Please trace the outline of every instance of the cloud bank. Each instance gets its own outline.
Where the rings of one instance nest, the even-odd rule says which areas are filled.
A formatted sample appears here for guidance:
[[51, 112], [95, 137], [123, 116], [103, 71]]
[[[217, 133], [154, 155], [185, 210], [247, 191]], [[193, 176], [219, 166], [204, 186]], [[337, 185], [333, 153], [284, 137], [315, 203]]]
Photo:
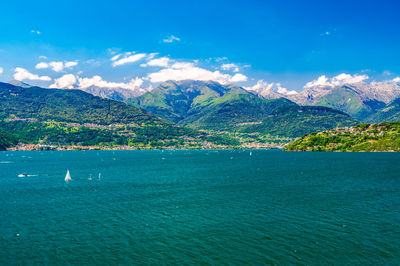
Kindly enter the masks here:
[[163, 82], [169, 80], [185, 80], [189, 79], [206, 81], [211, 80], [219, 82], [224, 84], [232, 82], [242, 82], [247, 81], [247, 76], [240, 74], [231, 75], [227, 74], [224, 74], [219, 71], [210, 71], [196, 66], [192, 63], [184, 62], [180, 62], [178, 63], [174, 63], [171, 67], [165, 68], [157, 72], [151, 73], [147, 75], [147, 79], [152, 83]]
[[263, 80], [258, 80], [256, 84], [253, 86], [248, 87], [244, 87], [246, 90], [253, 91], [263, 96], [267, 95], [274, 92], [285, 95], [293, 95], [298, 93], [299, 92], [293, 90], [289, 90], [286, 88], [282, 87], [281, 83], [270, 83], [266, 82]]
[[54, 71], [57, 72], [61, 72], [66, 68], [70, 68], [75, 66], [79, 63], [76, 61], [71, 61], [65, 62], [57, 61], [53, 61], [48, 63], [46, 62], [42, 62], [38, 63], [35, 67], [37, 69], [45, 69], [50, 68]]
[[133, 79], [126, 83], [120, 82], [111, 82], [105, 81], [101, 76], [97, 75], [90, 78], [83, 78], [76, 76], [72, 74], [66, 74], [59, 78], [55, 79], [53, 84], [50, 85], [50, 88], [69, 89], [77, 88], [84, 89], [88, 88], [93, 86], [103, 88], [120, 88], [127, 89], [135, 91], [145, 91], [141, 87], [143, 83], [143, 80], [137, 77]]
[[341, 86], [347, 84], [354, 84], [362, 82], [368, 79], [368, 75], [358, 75], [356, 74], [354, 75], [343, 73], [342, 74], [335, 76], [331, 78], [327, 78], [324, 74], [317, 79], [309, 82], [303, 87], [306, 89], [310, 88], [325, 87], [330, 87], [332, 88], [337, 86]]
[[124, 54], [119, 54], [112, 57], [111, 60], [112, 62], [113, 60], [112, 66], [115, 67], [122, 65], [139, 61], [145, 58], [147, 55], [146, 53], [142, 53], [136, 54], [133, 52], [128, 52]]
[[47, 81], [51, 81], [52, 79], [48, 76], [41, 76], [34, 74], [31, 73], [25, 69], [20, 67], [16, 67], [15, 69], [14, 79], [19, 81], [26, 80], [34, 80]]

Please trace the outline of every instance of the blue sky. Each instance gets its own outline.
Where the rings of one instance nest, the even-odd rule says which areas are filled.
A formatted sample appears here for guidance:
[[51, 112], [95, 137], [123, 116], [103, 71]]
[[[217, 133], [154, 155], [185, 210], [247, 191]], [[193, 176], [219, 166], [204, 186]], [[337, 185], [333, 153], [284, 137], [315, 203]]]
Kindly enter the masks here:
[[[355, 75], [368, 75], [369, 79], [388, 80], [400, 76], [400, 4], [395, 1], [212, 1], [29, 1], [2, 1], [0, 21], [0, 80], [5, 81], [13, 79], [15, 75], [27, 83], [45, 86], [56, 84], [55, 80], [65, 75], [73, 75], [77, 82], [92, 82], [93, 76], [99, 76], [103, 82], [128, 83], [134, 79], [141, 87], [155, 86], [167, 76], [179, 78], [183, 75], [205, 78], [211, 77], [219, 81], [233, 82], [243, 86], [252, 86], [260, 80], [270, 83], [278, 82], [289, 89], [301, 90], [306, 83], [323, 75], [330, 77], [344, 73]], [[118, 65], [110, 59], [119, 54], [119, 59], [129, 58]], [[150, 63], [154, 59], [162, 59]]]

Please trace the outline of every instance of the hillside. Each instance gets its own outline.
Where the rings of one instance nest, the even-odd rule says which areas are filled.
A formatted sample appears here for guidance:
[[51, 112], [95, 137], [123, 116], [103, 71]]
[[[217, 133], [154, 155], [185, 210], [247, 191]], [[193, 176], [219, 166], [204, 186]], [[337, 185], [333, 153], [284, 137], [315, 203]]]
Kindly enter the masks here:
[[120, 88], [104, 88], [95, 86], [91, 86], [83, 89], [81, 88], [76, 88], [82, 90], [95, 96], [97, 96], [114, 100], [123, 101], [129, 98], [135, 97], [139, 95], [138, 94], [137, 92], [132, 90]]
[[384, 122], [379, 124], [362, 124], [348, 128], [338, 128], [331, 130], [325, 131], [304, 136], [291, 143], [285, 147], [285, 151], [395, 151], [400, 152], [400, 122]]
[[132, 98], [127, 100], [127, 103], [143, 109], [155, 115], [159, 116], [176, 123], [190, 116], [199, 112], [211, 104], [216, 100], [226, 95], [252, 95], [251, 93], [239, 87], [232, 85], [224, 85], [211, 81], [200, 81], [187, 80], [183, 81], [168, 81], [163, 83], [159, 86], [151, 91], [144, 94], [138, 97]]
[[193, 112], [193, 114], [180, 122], [180, 124], [200, 129], [209, 129], [234, 131], [241, 127], [241, 124], [255, 123], [259, 122], [279, 106], [286, 106], [295, 105], [295, 104], [285, 99], [281, 99], [265, 100], [253, 95], [238, 94], [236, 95], [227, 94], [222, 97], [212, 100], [208, 106], [198, 112]]
[[313, 106], [303, 106], [293, 105], [291, 106], [283, 106], [276, 109], [261, 122], [263, 123], [245, 126], [239, 131], [248, 133], [255, 132], [259, 132], [259, 133], [285, 137], [298, 137], [302, 135], [343, 126], [350, 126], [355, 125], [359, 122], [348, 115], [340, 111], [325, 107]]
[[94, 96], [88, 93], [78, 90], [45, 89], [37, 87], [24, 88], [5, 83], [0, 83], [0, 119], [5, 119], [14, 117], [23, 118], [36, 118], [42, 121], [52, 119], [59, 121], [105, 124], [118, 123], [138, 123], [153, 124], [155, 123], [168, 124], [168, 123], [148, 114], [137, 108], [132, 106], [128, 106], [124, 103]]
[[384, 107], [386, 103], [377, 99], [374, 97], [367, 96], [359, 87], [352, 85], [345, 85], [332, 88], [317, 88], [307, 89], [297, 95], [289, 96], [290, 99], [300, 104], [305, 105], [324, 106], [336, 109], [345, 112], [358, 120], [365, 121], [372, 115], [376, 113], [380, 109]]
[[187, 81], [178, 82], [169, 81], [162, 84], [157, 88], [139, 97], [131, 99], [128, 102], [166, 119], [190, 128], [232, 132], [240, 132], [248, 134], [264, 134], [286, 137], [296, 137], [319, 130], [330, 129], [339, 126], [351, 126], [355, 124], [356, 120], [341, 112], [328, 108], [313, 108], [301, 107], [289, 100], [283, 98], [273, 99], [265, 99], [241, 88], [231, 85], [222, 85], [215, 82]]
[[340, 110], [346, 113], [359, 120], [366, 120], [370, 116], [375, 113], [386, 104], [377, 100], [363, 99], [359, 93], [348, 86], [343, 86], [336, 88], [332, 89], [329, 94], [326, 95], [317, 100], [313, 103], [314, 105], [325, 106]]
[[11, 134], [7, 132], [0, 128], [0, 151], [6, 150], [8, 148], [16, 144], [17, 143], [17, 139]]
[[130, 100], [141, 104], [148, 110], [177, 122], [180, 126], [154, 116], [136, 107], [117, 101], [100, 98], [79, 90], [44, 89], [37, 87], [24, 88], [5, 83], [0, 83], [0, 128], [15, 132], [19, 142], [36, 144], [96, 146], [127, 146], [136, 148], [201, 147], [218, 147], [214, 145], [234, 147], [243, 145], [247, 147], [268, 147], [276, 144], [280, 145], [295, 137], [314, 132], [342, 126], [352, 126], [358, 122], [344, 113], [325, 107], [303, 107], [283, 98], [266, 100], [233, 85], [222, 85], [215, 82], [189, 81], [175, 82], [165, 82], [150, 93]]
[[370, 122], [375, 122], [387, 121], [389, 122], [400, 121], [400, 97], [396, 99], [390, 103], [380, 110], [373, 115], [370, 116], [367, 121]]
[[79, 90], [44, 89], [37, 87], [24, 88], [5, 83], [0, 83], [0, 127], [9, 132], [15, 132], [15, 136], [19, 142], [30, 144], [67, 145], [96, 146], [128, 146], [134, 148], [152, 148], [173, 147], [177, 148], [188, 147], [198, 147], [218, 145], [240, 145], [237, 141], [225, 135], [211, 136], [210, 134], [178, 126], [148, 114], [137, 108], [121, 102], [100, 98]]
[[291, 95], [280, 95], [300, 105], [309, 105], [330, 107], [345, 112], [358, 120], [367, 122], [371, 121], [378, 122], [386, 121], [375, 115], [385, 109], [386, 109], [389, 104], [397, 98], [400, 97], [400, 84], [393, 82], [374, 82], [366, 83], [368, 82], [362, 82], [332, 87], [328, 86], [320, 86], [308, 88], [299, 93]]

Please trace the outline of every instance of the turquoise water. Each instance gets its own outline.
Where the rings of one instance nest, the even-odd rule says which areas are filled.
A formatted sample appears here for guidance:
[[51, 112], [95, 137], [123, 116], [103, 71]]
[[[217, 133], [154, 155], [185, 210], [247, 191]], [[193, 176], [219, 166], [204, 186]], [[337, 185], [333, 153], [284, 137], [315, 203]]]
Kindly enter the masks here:
[[[0, 264], [237, 264], [263, 264], [267, 263], [286, 264], [399, 264], [400, 258], [400, 154], [390, 153], [288, 153], [280, 151], [253, 151], [251, 157], [248, 151], [122, 151], [0, 152]], [[66, 185], [64, 178], [68, 167], [73, 180]], [[23, 172], [34, 175], [22, 178], [16, 176]], [[91, 172], [94, 180], [87, 180]], [[101, 171], [101, 180], [96, 179]]]

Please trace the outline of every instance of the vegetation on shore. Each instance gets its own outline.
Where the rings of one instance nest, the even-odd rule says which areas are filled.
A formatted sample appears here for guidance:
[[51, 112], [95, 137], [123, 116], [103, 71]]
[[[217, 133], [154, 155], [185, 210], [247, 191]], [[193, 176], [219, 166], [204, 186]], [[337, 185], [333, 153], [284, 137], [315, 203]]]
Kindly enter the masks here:
[[11, 134], [7, 132], [0, 128], [0, 151], [2, 150], [6, 150], [6, 149], [15, 145], [18, 143], [16, 137]]
[[400, 151], [400, 122], [384, 122], [377, 124], [362, 124], [352, 127], [348, 127], [338, 128], [317, 133], [313, 133], [302, 137], [287, 145], [284, 149], [286, 151], [345, 151], [358, 152], [363, 151], [367, 152], [382, 151]]

